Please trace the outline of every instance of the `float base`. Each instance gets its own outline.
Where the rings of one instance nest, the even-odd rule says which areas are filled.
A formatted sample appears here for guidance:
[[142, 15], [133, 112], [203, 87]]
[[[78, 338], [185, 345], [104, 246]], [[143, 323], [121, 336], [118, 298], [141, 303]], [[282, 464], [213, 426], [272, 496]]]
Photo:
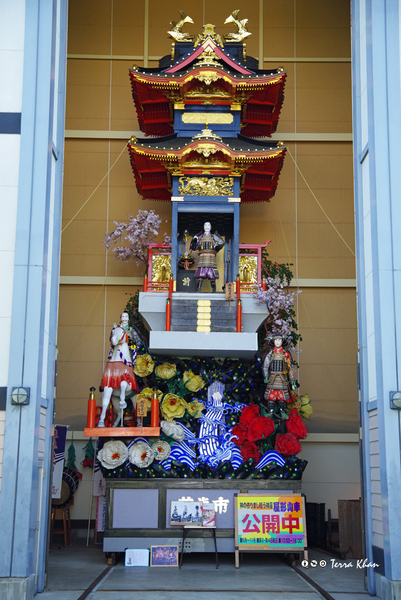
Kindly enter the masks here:
[[95, 427], [93, 428], [84, 428], [84, 437], [111, 437], [115, 438], [140, 436], [143, 437], [160, 437], [160, 427], [103, 427]]

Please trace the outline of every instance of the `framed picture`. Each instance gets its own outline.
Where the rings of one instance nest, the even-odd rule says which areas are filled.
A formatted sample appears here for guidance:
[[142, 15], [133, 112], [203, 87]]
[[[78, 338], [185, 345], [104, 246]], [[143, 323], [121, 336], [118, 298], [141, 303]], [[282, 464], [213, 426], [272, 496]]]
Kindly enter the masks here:
[[213, 503], [206, 503], [202, 505], [202, 526], [205, 527], [216, 527], [216, 514], [215, 507]]
[[186, 526], [184, 525], [198, 526], [202, 526], [202, 507], [201, 502], [189, 501], [171, 501], [170, 512], [170, 525], [175, 525]]
[[158, 545], [156, 546], [151, 546], [150, 553], [150, 567], [177, 567], [178, 565], [179, 549], [178, 545]]
[[144, 566], [149, 567], [149, 549], [126, 549], [125, 554], [125, 566], [127, 567], [140, 566]]

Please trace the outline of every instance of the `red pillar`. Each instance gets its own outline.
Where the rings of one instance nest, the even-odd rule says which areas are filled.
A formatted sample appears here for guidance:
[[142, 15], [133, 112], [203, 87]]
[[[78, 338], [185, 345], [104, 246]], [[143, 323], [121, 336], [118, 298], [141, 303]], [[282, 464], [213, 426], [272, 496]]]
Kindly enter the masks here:
[[237, 332], [241, 332], [242, 330], [242, 304], [240, 299], [238, 299], [237, 304]]
[[91, 386], [90, 391], [90, 395], [88, 401], [87, 425], [88, 428], [94, 428], [95, 426], [96, 403], [95, 394], [95, 388]]
[[170, 298], [167, 299], [166, 308], [166, 331], [170, 331], [171, 325], [171, 302]]

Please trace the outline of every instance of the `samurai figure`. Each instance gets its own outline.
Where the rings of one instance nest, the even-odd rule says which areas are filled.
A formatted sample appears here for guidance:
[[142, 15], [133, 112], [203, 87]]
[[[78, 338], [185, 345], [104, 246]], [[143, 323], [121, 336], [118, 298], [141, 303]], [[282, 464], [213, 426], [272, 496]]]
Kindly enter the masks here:
[[146, 353], [150, 352], [148, 346], [145, 340], [135, 326], [131, 327], [129, 323], [129, 315], [127, 312], [123, 312], [120, 317], [120, 325], [126, 332], [130, 341], [132, 341], [137, 347], [139, 349], [143, 348]]
[[195, 275], [197, 282], [197, 292], [201, 291], [202, 285], [204, 279], [209, 279], [212, 287], [212, 292], [216, 292], [216, 281], [219, 277], [216, 261], [216, 255], [219, 250], [224, 247], [224, 241], [216, 231], [213, 235], [211, 232], [211, 225], [209, 221], [204, 224], [204, 230], [203, 234], [199, 234], [194, 236], [191, 243], [191, 250], [199, 250], [197, 268]]
[[291, 356], [289, 352], [283, 348], [284, 339], [281, 335], [277, 334], [268, 339], [275, 346], [265, 356], [262, 367], [266, 385], [264, 394], [264, 398], [268, 406], [268, 412], [273, 415], [275, 404], [278, 400], [281, 417], [286, 418], [285, 406], [290, 399], [290, 389], [294, 390], [299, 386], [295, 378], [291, 362]]

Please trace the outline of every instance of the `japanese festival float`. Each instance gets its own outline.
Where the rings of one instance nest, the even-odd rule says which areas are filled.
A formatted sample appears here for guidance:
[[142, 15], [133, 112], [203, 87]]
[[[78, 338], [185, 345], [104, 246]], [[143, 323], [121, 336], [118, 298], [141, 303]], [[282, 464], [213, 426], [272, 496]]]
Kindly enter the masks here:
[[[299, 493], [306, 461], [299, 458], [300, 440], [308, 435], [303, 420], [312, 412], [309, 396], [298, 396], [294, 355], [299, 338], [293, 308], [295, 293], [289, 292], [290, 267], [269, 262], [265, 245], [239, 244], [240, 204], [270, 201], [275, 193], [286, 150], [283, 144], [259, 139], [271, 136], [276, 130], [283, 99], [286, 76], [284, 69], [259, 70], [257, 60], [246, 55], [247, 20], [238, 21], [238, 10], [226, 19], [236, 30], [222, 38], [209, 23], [196, 37], [181, 30], [193, 20], [180, 11], [182, 19], [168, 31], [173, 40], [171, 54], [160, 59], [158, 69], [135, 67], [128, 72], [141, 131], [148, 137], [130, 139], [128, 150], [137, 188], [144, 199], [172, 202], [171, 239], [161, 243], [152, 242], [162, 223], [154, 211], [141, 211], [127, 224], [121, 223], [105, 240], [107, 248], [113, 247], [117, 259], [134, 258], [147, 264], [143, 291], [132, 298], [110, 333], [111, 349], [101, 383], [102, 407], [97, 407], [93, 391], [89, 400], [87, 436], [98, 437], [97, 460], [107, 485], [104, 552], [118, 552], [128, 548], [146, 548], [153, 543], [178, 543], [181, 535], [171, 522], [170, 506], [173, 501], [204, 503], [215, 504], [219, 552], [234, 552], [234, 494]], [[187, 543], [192, 550], [213, 551], [213, 541], [200, 530]]]

